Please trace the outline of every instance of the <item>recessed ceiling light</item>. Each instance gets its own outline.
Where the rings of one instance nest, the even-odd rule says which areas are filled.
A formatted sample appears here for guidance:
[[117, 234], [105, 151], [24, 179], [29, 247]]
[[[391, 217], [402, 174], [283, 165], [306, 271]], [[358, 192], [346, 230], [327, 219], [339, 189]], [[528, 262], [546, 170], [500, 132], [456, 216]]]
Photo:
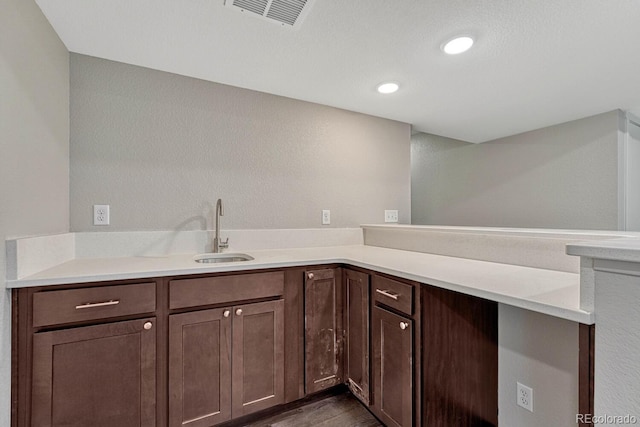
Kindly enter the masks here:
[[399, 89], [399, 85], [396, 83], [390, 82], [386, 82], [388, 83], [383, 83], [379, 85], [378, 84], [377, 90], [379, 93], [384, 94], [390, 94], [395, 92]]
[[463, 36], [461, 37], [457, 37], [449, 41], [442, 46], [442, 50], [446, 53], [452, 55], [462, 53], [466, 51], [472, 47], [474, 41], [471, 37], [467, 36]]

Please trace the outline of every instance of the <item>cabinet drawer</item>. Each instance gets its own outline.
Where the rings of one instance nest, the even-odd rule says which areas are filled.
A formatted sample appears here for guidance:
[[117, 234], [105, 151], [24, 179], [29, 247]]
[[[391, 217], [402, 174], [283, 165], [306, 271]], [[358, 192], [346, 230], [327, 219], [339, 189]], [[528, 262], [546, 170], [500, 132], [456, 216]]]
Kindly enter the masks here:
[[374, 301], [378, 302], [387, 306], [393, 308], [409, 315], [413, 314], [413, 305], [414, 286], [379, 276], [373, 276], [372, 280]]
[[97, 287], [76, 289], [38, 292], [33, 295], [33, 326], [38, 327], [115, 317], [141, 313], [150, 313], [156, 310], [156, 292], [155, 283], [137, 284]]
[[220, 304], [238, 301], [271, 297], [284, 295], [284, 272], [271, 272], [267, 273], [246, 274], [190, 279], [171, 280], [169, 284], [169, 303], [170, 309], [177, 309], [198, 306]]

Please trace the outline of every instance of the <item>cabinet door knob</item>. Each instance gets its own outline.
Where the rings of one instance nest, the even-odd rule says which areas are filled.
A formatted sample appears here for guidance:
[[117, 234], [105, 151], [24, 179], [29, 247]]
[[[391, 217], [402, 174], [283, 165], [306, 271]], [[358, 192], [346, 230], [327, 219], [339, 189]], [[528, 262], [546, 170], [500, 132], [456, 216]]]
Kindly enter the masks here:
[[242, 309], [238, 308], [239, 309], [236, 309], [235, 313], [238, 317], [239, 316], [242, 314]]
[[223, 313], [223, 317], [225, 317], [226, 318], [230, 316], [230, 310], [224, 310]]
[[145, 322], [143, 326], [143, 327], [145, 330], [149, 330], [151, 329], [153, 325], [152, 322]]
[[310, 272], [308, 273], [307, 274], [308, 279], [314, 279], [315, 275], [314, 277], [314, 273]]
[[400, 328], [403, 330], [407, 329], [409, 326], [410, 325], [406, 322], [400, 322]]

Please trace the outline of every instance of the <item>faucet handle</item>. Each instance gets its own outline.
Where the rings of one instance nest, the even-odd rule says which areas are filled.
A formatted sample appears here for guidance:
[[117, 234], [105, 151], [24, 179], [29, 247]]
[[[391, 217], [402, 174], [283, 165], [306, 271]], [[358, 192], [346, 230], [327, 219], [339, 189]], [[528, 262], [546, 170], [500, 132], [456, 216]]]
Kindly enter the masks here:
[[223, 241], [220, 237], [219, 243], [219, 247], [222, 248], [228, 248], [229, 244], [229, 239], [228, 237]]

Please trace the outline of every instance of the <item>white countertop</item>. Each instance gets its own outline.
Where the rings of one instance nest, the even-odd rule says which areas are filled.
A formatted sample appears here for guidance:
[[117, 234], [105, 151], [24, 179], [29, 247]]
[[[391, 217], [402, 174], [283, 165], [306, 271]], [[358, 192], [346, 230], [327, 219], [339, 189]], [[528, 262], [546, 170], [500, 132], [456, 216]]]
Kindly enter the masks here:
[[580, 279], [578, 274], [551, 270], [392, 249], [361, 245], [292, 249], [262, 250], [244, 252], [256, 258], [252, 261], [217, 264], [199, 264], [193, 261], [194, 254], [142, 257], [76, 259], [21, 279], [8, 281], [6, 286], [10, 288], [63, 284], [207, 273], [338, 263], [361, 267], [518, 307], [586, 324], [594, 324], [594, 314], [580, 309]]
[[583, 256], [598, 259], [604, 259], [633, 262], [640, 262], [640, 237], [625, 237], [623, 238], [611, 239], [599, 241], [588, 241], [568, 244], [566, 252], [570, 255]]

